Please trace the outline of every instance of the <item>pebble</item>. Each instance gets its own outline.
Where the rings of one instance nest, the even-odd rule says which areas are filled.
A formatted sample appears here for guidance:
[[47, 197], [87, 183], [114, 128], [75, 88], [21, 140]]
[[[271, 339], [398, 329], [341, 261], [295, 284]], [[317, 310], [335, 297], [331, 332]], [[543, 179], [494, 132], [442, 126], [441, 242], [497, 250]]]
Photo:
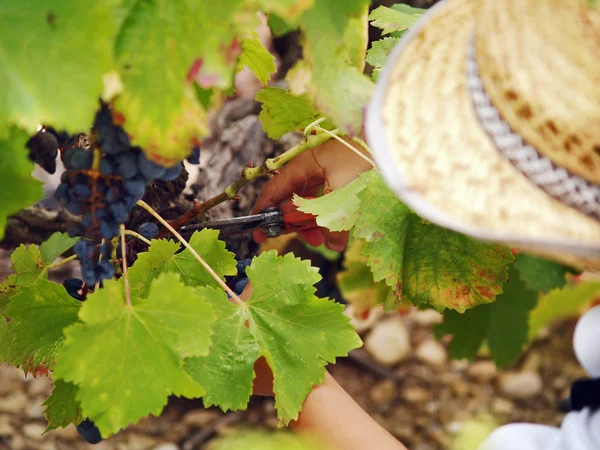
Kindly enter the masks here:
[[219, 412], [212, 410], [194, 410], [189, 412], [184, 416], [183, 421], [186, 425], [200, 428], [210, 423], [220, 416]]
[[51, 431], [49, 433], [57, 436], [61, 439], [68, 440], [72, 440], [81, 439], [74, 425], [70, 425], [64, 428], [58, 428]]
[[410, 341], [408, 331], [401, 318], [397, 318], [388, 319], [380, 322], [374, 327], [365, 340], [365, 348], [373, 357], [378, 363], [386, 365], [393, 365], [405, 359], [410, 354]]
[[418, 324], [422, 326], [431, 326], [439, 324], [443, 322], [443, 315], [437, 311], [433, 309], [426, 309], [424, 310], [414, 309], [410, 316], [413, 321]]
[[387, 379], [375, 384], [370, 391], [370, 399], [375, 403], [382, 406], [388, 406], [396, 397], [398, 392], [395, 380]]
[[543, 382], [541, 376], [536, 372], [523, 371], [521, 372], [508, 372], [501, 375], [500, 380], [500, 389], [509, 396], [515, 398], [531, 398], [541, 393], [543, 386]]
[[494, 413], [502, 415], [507, 415], [511, 413], [514, 409], [514, 404], [510, 401], [506, 399], [500, 398], [495, 398], [492, 402], [491, 408]]
[[42, 439], [42, 435], [46, 429], [46, 426], [36, 423], [30, 423], [23, 426], [22, 430], [24, 435], [28, 437], [33, 439], [38, 440]]
[[22, 411], [26, 406], [28, 402], [28, 398], [24, 393], [20, 392], [16, 392], [8, 396], [0, 398], [0, 411], [15, 413]]
[[46, 395], [50, 393], [52, 384], [50, 379], [47, 377], [38, 377], [31, 380], [29, 384], [28, 389], [29, 394], [35, 396], [43, 394]]
[[437, 341], [433, 339], [427, 339], [418, 346], [416, 350], [416, 356], [421, 360], [426, 363], [433, 365], [439, 366], [444, 364], [447, 360], [447, 353], [446, 349], [442, 344]]
[[356, 309], [353, 304], [349, 304], [345, 309], [344, 314], [350, 318], [350, 324], [354, 327], [356, 332], [360, 334], [365, 332], [373, 327], [379, 320], [383, 315], [383, 308], [380, 306], [375, 307], [370, 310], [368, 316], [364, 319], [361, 318], [359, 314], [356, 313]]
[[483, 360], [474, 362], [468, 369], [467, 372], [469, 376], [482, 383], [487, 383], [491, 381], [496, 377], [497, 373], [497, 368], [494, 362], [489, 360]]
[[431, 392], [423, 388], [417, 386], [415, 387], [410, 387], [403, 389], [401, 397], [408, 402], [413, 403], [420, 403], [425, 402], [431, 399]]
[[179, 450], [179, 446], [173, 443], [164, 443], [154, 447], [153, 448], [152, 450]]
[[46, 407], [42, 405], [44, 399], [39, 397], [29, 401], [30, 403], [26, 410], [26, 413], [29, 418], [36, 419], [44, 417], [44, 412]]
[[1, 420], [0, 423], [0, 436], [12, 436], [14, 433], [14, 429], [8, 420], [4, 421], [5, 420]]
[[127, 450], [148, 450], [152, 448], [156, 444], [156, 440], [150, 437], [141, 434], [135, 433], [130, 433], [128, 437]]

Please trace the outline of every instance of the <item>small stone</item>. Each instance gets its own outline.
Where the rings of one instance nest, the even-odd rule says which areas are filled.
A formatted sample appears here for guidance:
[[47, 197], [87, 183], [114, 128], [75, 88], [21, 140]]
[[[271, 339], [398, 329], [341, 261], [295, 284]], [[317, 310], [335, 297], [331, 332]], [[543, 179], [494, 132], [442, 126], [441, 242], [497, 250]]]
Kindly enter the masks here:
[[183, 421], [186, 425], [200, 428], [205, 426], [213, 421], [221, 415], [217, 411], [213, 410], [201, 410], [194, 410], [189, 412], [184, 416]]
[[513, 398], [531, 398], [541, 393], [543, 386], [543, 382], [541, 376], [536, 372], [506, 372], [500, 378], [500, 387], [503, 392]]
[[447, 358], [447, 354], [446, 349], [442, 344], [437, 341], [433, 339], [428, 339], [423, 342], [417, 347], [416, 352], [416, 356], [421, 360], [429, 364], [438, 366], [442, 365], [446, 362]]
[[428, 309], [422, 310], [414, 309], [410, 316], [413, 321], [418, 324], [422, 326], [431, 326], [439, 324], [443, 322], [443, 315], [437, 311], [433, 309]]
[[14, 433], [14, 429], [8, 420], [6, 421], [0, 421], [0, 437], [5, 436], [12, 436]]
[[128, 437], [128, 441], [127, 450], [148, 450], [152, 448], [156, 444], [156, 440], [148, 436], [136, 433], [131, 433]]
[[491, 408], [494, 413], [501, 415], [507, 415], [511, 413], [514, 409], [514, 404], [510, 401], [506, 399], [500, 398], [495, 398], [492, 402]]
[[152, 450], [179, 450], [179, 446], [173, 443], [164, 443], [154, 447], [153, 448]]
[[79, 434], [78, 434], [75, 426], [71, 424], [64, 428], [58, 428], [50, 431], [49, 434], [54, 435], [58, 437], [63, 440], [73, 440], [80, 439]]
[[36, 398], [31, 400], [29, 405], [26, 410], [26, 413], [29, 418], [36, 419], [44, 417], [45, 406], [41, 405], [45, 400], [41, 398]]
[[51, 380], [47, 377], [41, 377], [41, 376], [32, 379], [29, 384], [28, 389], [29, 394], [35, 396], [44, 394], [45, 395], [49, 394], [52, 388], [51, 389], [52, 384]]
[[401, 396], [405, 401], [412, 403], [422, 403], [427, 401], [431, 399], [431, 392], [423, 388], [417, 386], [415, 387], [410, 387], [403, 389]]
[[408, 331], [401, 318], [397, 317], [380, 322], [376, 325], [365, 339], [365, 348], [373, 357], [378, 363], [386, 365], [392, 365], [397, 363], [406, 358], [410, 352], [410, 341]]
[[21, 392], [16, 392], [6, 397], [0, 398], [0, 411], [15, 413], [22, 411], [26, 407], [28, 400], [27, 396]]
[[569, 382], [565, 377], [559, 376], [552, 381], [552, 385], [553, 389], [561, 391], [566, 388], [569, 384]]
[[42, 435], [46, 429], [46, 426], [36, 423], [30, 423], [23, 426], [22, 430], [24, 435], [32, 439], [38, 440], [42, 439]]
[[374, 307], [369, 310], [367, 315], [363, 318], [361, 314], [357, 313], [355, 306], [353, 304], [349, 304], [346, 308], [344, 313], [350, 318], [351, 324], [359, 334], [365, 332], [373, 327], [379, 320], [383, 315], [383, 308], [380, 306]]
[[397, 394], [397, 390], [396, 381], [389, 379], [387, 379], [380, 382], [376, 383], [370, 391], [370, 396], [371, 400], [375, 403], [383, 406], [387, 406], [396, 398]]
[[497, 373], [497, 369], [494, 361], [484, 360], [474, 362], [468, 369], [467, 372], [469, 376], [482, 383], [487, 383], [491, 381], [496, 377]]

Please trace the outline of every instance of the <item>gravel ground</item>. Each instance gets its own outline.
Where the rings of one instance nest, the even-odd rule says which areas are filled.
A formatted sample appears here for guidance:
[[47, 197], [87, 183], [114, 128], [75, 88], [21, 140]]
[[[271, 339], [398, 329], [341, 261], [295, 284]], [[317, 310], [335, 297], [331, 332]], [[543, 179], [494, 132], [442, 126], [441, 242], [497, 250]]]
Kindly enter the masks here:
[[[380, 366], [364, 351], [353, 358], [348, 358], [329, 368], [331, 373], [372, 416], [412, 450], [435, 450], [449, 448], [453, 434], [459, 432], [465, 421], [484, 414], [493, 414], [500, 423], [522, 421], [558, 425], [564, 416], [555, 409], [558, 402], [567, 395], [571, 381], [585, 375], [572, 354], [571, 339], [574, 325], [572, 321], [559, 324], [531, 347], [514, 367], [498, 372], [489, 360], [482, 358], [470, 364], [462, 361], [447, 361], [445, 347], [433, 344], [432, 326], [437, 318], [416, 313], [402, 317], [410, 336], [409, 350], [400, 362], [391, 367]], [[209, 448], [216, 437], [244, 428], [275, 429], [277, 424], [272, 399], [254, 397], [247, 411], [224, 414], [213, 408], [205, 410], [200, 402], [172, 398], [161, 417], [150, 417], [96, 446], [84, 444], [72, 426], [62, 430], [51, 431], [42, 436], [45, 426], [41, 404], [50, 392], [51, 386], [47, 378], [24, 378], [20, 371], [5, 365], [0, 367], [0, 449], [28, 450], [81, 449], [165, 450]]]

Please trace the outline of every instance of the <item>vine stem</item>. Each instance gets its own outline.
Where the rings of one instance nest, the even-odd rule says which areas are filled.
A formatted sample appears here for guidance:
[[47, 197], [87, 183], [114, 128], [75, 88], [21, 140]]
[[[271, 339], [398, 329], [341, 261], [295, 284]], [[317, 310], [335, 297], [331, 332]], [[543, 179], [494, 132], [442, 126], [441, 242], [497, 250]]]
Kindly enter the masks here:
[[72, 255], [60, 261], [53, 264], [48, 265], [46, 268], [48, 270], [53, 269], [67, 263], [76, 259], [77, 259], [77, 255], [75, 254]]
[[353, 140], [358, 143], [371, 155], [373, 154], [372, 150], [371, 149], [366, 143], [365, 141], [360, 138], [356, 136], [357, 137], [353, 137]]
[[[238, 305], [243, 305], [244, 303], [223, 281], [214, 271], [195, 250], [174, 228], [151, 207], [147, 203], [142, 200], [138, 200], [137, 205], [143, 208], [154, 217], [174, 235], [191, 253], [218, 283], [231, 297]], [[124, 234], [122, 239], [124, 240]]]
[[327, 130], [317, 125], [316, 124], [315, 129], [320, 131], [328, 135], [337, 140], [345, 146], [351, 150], [359, 156], [371, 164], [376, 169], [376, 164], [368, 157], [347, 142], [342, 139], [338, 136], [333, 134], [328, 130]]
[[126, 254], [125, 229], [125, 227], [122, 223], [120, 226], [121, 252], [122, 254], [122, 261], [123, 275], [125, 287], [126, 302], [128, 306], [132, 307], [131, 300], [130, 285], [129, 283], [127, 261]]
[[132, 230], [125, 230], [125, 235], [130, 235], [135, 237], [140, 240], [146, 244], [150, 246], [151, 244], [150, 240], [149, 240], [140, 234]]
[[[339, 134], [339, 130], [335, 129], [331, 131], [327, 130], [327, 133], [311, 134], [304, 135], [302, 141], [282, 154], [273, 158], [269, 158], [261, 166], [244, 168], [239, 179], [227, 186], [223, 192], [212, 198], [204, 202], [195, 201], [193, 206], [183, 214], [169, 223], [174, 229], [178, 229], [185, 224], [196, 217], [204, 214], [212, 208], [222, 203], [235, 197], [241, 188], [250, 181], [256, 178], [268, 175], [274, 172], [305, 151], [321, 145]], [[316, 126], [320, 119], [307, 127]]]

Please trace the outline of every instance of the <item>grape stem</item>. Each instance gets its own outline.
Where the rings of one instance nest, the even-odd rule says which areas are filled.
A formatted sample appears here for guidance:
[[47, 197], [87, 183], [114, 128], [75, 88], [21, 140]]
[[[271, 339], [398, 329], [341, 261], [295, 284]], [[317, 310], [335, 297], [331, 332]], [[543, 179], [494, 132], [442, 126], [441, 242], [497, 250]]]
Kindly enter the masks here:
[[[243, 305], [244, 303], [235, 292], [232, 291], [224, 282], [194, 249], [175, 229], [151, 207], [147, 203], [142, 200], [138, 200], [137, 205], [143, 208], [154, 217], [174, 235], [190, 252], [218, 283], [231, 297], [238, 305]], [[124, 241], [124, 233], [122, 238]], [[123, 241], [121, 246], [124, 246]]]
[[149, 240], [140, 234], [134, 231], [130, 230], [125, 230], [125, 234], [133, 236], [140, 240], [146, 244], [150, 246], [151, 244], [150, 240]]
[[58, 262], [51, 264], [46, 267], [46, 270], [54, 269], [55, 268], [74, 260], [77, 259], [77, 255], [75, 254], [72, 255]]
[[376, 164], [368, 157], [347, 142], [342, 139], [338, 136], [333, 134], [328, 130], [327, 130], [317, 125], [316, 124], [315, 129], [328, 135], [337, 140], [356, 154], [368, 162], [376, 169]]
[[125, 288], [126, 301], [127, 305], [131, 307], [131, 299], [130, 286], [128, 276], [128, 271], [126, 253], [125, 231], [125, 227], [122, 223], [120, 226], [121, 249], [122, 255], [122, 260], [123, 276], [124, 280]]
[[169, 223], [173, 228], [178, 229], [195, 218], [204, 214], [212, 208], [226, 201], [234, 198], [242, 187], [252, 180], [259, 177], [268, 175], [279, 169], [287, 163], [307, 150], [314, 148], [326, 142], [341, 133], [337, 128], [326, 133], [310, 134], [305, 134], [301, 142], [280, 155], [266, 160], [262, 165], [255, 167], [248, 167], [243, 169], [240, 178], [226, 187], [224, 191], [216, 196], [203, 202], [195, 201], [193, 206], [183, 214]]

